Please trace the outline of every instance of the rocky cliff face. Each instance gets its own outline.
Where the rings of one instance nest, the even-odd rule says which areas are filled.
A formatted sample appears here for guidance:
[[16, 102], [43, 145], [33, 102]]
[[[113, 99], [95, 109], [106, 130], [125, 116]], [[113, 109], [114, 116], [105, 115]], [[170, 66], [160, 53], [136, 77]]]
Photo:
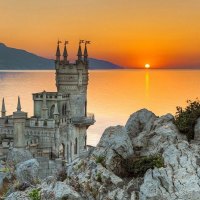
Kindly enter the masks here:
[[[35, 187], [41, 199], [54, 199], [59, 200], [63, 199], [104, 200], [177, 200], [195, 200], [200, 199], [200, 147], [198, 144], [188, 143], [185, 136], [180, 133], [174, 124], [174, 118], [170, 113], [161, 117], [157, 117], [150, 111], [143, 109], [131, 115], [125, 126], [110, 127], [105, 130], [97, 147], [91, 149], [85, 157], [79, 159], [69, 166], [66, 167], [67, 177], [64, 181], [58, 181], [58, 176], [49, 177], [37, 184], [31, 185], [24, 191], [15, 191], [8, 195], [6, 199], [12, 200], [17, 199], [31, 199], [30, 194]], [[32, 169], [33, 171], [37, 165], [35, 162]], [[26, 177], [23, 177], [22, 181], [26, 181]], [[22, 165], [27, 166], [27, 161]], [[34, 180], [36, 175], [34, 170]], [[198, 131], [197, 125], [195, 130]]]

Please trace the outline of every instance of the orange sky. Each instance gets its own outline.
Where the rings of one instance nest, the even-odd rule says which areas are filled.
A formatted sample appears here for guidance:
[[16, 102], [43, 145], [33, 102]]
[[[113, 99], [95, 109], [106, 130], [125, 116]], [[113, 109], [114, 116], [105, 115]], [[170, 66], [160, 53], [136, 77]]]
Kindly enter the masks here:
[[200, 0], [5, 0], [0, 0], [0, 41], [12, 47], [21, 48], [45, 57], [53, 58], [55, 51], [57, 39], [70, 41], [68, 51], [70, 55], [70, 59], [74, 59], [77, 49], [77, 44], [79, 39], [87, 39], [93, 41], [89, 48], [90, 57], [105, 59], [120, 65], [131, 67], [142, 67], [147, 63], [156, 68], [161, 67], [200, 67]]

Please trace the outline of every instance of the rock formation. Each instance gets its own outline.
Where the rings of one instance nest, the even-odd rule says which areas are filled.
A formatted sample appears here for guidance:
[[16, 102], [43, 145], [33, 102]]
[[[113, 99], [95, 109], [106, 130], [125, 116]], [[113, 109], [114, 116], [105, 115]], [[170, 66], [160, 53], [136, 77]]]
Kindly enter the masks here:
[[[170, 114], [158, 117], [148, 110], [144, 109], [130, 115], [125, 127], [121, 126], [110, 127], [105, 130], [97, 146], [90, 150], [88, 154], [78, 159], [71, 164], [66, 166], [67, 178], [63, 181], [58, 180], [58, 176], [49, 177], [42, 181], [30, 186], [24, 191], [15, 190], [7, 196], [6, 200], [23, 199], [31, 199], [30, 194], [33, 190], [37, 190], [40, 199], [57, 200], [66, 199], [73, 200], [77, 199], [88, 200], [180, 200], [196, 200], [200, 199], [200, 146], [196, 143], [189, 143], [184, 135], [180, 133], [174, 123], [174, 117]], [[18, 164], [17, 172], [22, 169], [19, 165], [25, 167], [29, 163], [34, 161], [29, 159]], [[199, 128], [198, 121], [194, 131], [198, 134]], [[24, 180], [17, 176], [17, 179], [27, 181], [27, 176]], [[31, 167], [33, 171], [37, 168]], [[35, 162], [34, 166], [38, 166]]]

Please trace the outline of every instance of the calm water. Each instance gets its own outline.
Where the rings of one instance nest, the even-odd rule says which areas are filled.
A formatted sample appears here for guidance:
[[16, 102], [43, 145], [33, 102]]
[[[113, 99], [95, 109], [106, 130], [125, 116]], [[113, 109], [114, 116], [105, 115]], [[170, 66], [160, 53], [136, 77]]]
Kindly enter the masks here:
[[[88, 91], [88, 111], [95, 113], [96, 120], [96, 124], [88, 129], [88, 144], [96, 145], [100, 138], [105, 128], [111, 125], [125, 124], [130, 114], [142, 108], [148, 108], [158, 115], [161, 115], [169, 112], [174, 114], [176, 110], [176, 105], [185, 106], [186, 99], [195, 99], [196, 97], [200, 97], [200, 71], [196, 70], [118, 70], [114, 71], [90, 71], [90, 79]], [[13, 72], [0, 72], [0, 98], [5, 97], [7, 113], [10, 114], [16, 109], [18, 95], [20, 96], [23, 110], [29, 113], [30, 117], [33, 112], [32, 93], [39, 92], [44, 90], [49, 91], [55, 91], [55, 71], [42, 72], [30, 72], [26, 71], [17, 72], [11, 71]]]

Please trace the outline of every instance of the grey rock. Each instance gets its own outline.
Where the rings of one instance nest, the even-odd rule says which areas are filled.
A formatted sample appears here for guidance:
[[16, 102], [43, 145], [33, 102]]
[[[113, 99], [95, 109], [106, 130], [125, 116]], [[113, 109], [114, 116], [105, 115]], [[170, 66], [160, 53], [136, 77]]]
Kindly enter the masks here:
[[129, 135], [132, 140], [141, 132], [146, 131], [150, 131], [152, 127], [154, 122], [157, 118], [155, 114], [150, 111], [149, 111], [146, 109], [142, 109], [132, 114], [129, 118], [125, 126], [125, 127], [127, 130]]
[[7, 164], [10, 165], [16, 165], [21, 162], [23, 162], [29, 160], [33, 158], [32, 154], [27, 150], [21, 149], [13, 148], [8, 152], [7, 159]]
[[16, 166], [16, 174], [17, 180], [21, 183], [22, 183], [26, 182], [34, 185], [38, 183], [38, 176], [39, 164], [36, 159], [30, 159], [32, 160], [28, 160], [24, 162], [20, 163]]

